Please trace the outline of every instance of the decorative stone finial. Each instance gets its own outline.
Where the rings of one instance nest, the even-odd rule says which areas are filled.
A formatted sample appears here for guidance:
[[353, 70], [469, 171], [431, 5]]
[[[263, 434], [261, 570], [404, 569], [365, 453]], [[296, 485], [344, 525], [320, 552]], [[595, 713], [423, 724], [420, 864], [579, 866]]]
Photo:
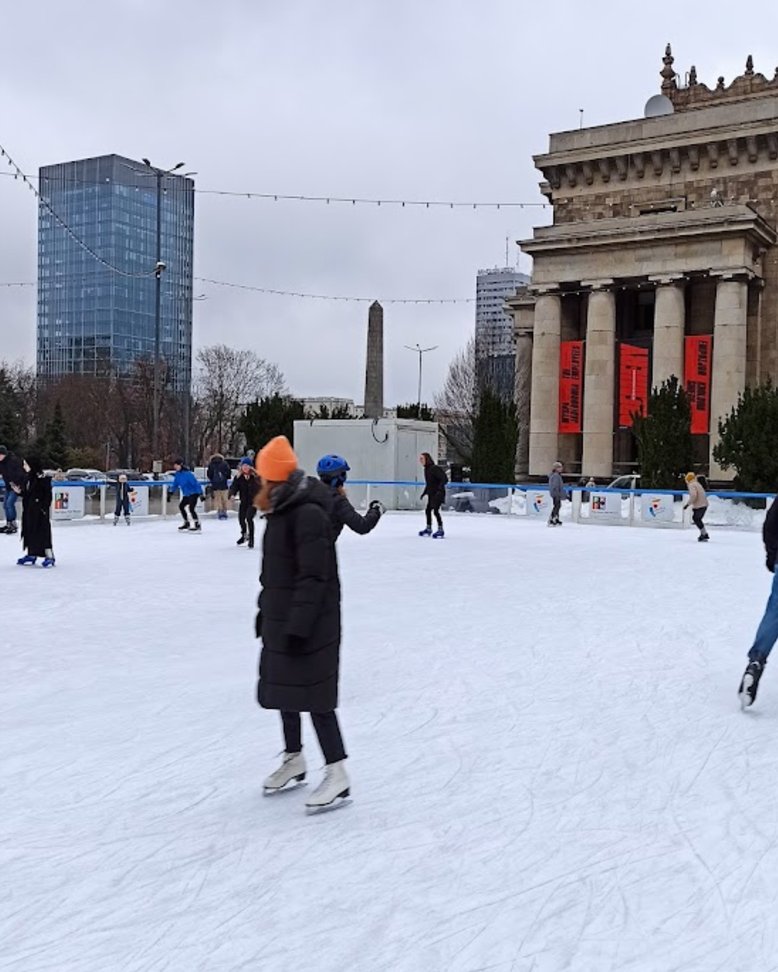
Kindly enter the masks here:
[[668, 43], [665, 51], [665, 55], [663, 59], [663, 67], [659, 75], [663, 78], [661, 89], [662, 88], [663, 93], [675, 87], [675, 81], [676, 73], [673, 68], [674, 59], [672, 55], [671, 45]]
[[725, 80], [724, 76], [720, 76], [718, 79], [717, 86], [717, 90], [723, 91], [725, 86]]
[[752, 55], [748, 55], [746, 63], [746, 68], [745, 75], [748, 77], [752, 77], [754, 74], [754, 63]]
[[696, 66], [692, 65], [689, 74], [689, 85], [692, 86], [698, 83]]

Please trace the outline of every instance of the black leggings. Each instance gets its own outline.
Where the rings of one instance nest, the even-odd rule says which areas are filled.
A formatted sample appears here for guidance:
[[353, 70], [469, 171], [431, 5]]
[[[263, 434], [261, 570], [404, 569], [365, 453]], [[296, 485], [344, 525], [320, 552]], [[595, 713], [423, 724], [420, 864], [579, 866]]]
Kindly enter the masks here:
[[200, 522], [196, 512], [196, 508], [199, 497], [198, 493], [192, 495], [183, 497], [179, 504], [179, 509], [185, 522], [188, 522], [187, 509], [195, 523], [196, 522]]
[[245, 510], [242, 505], [239, 509], [239, 523], [241, 531], [241, 535], [248, 538], [252, 544], [254, 541], [254, 520], [256, 513], [256, 508], [252, 506]]
[[703, 522], [704, 517], [707, 511], [707, 506], [693, 510], [692, 515], [692, 519], [694, 523], [702, 534], [706, 532]]
[[[347, 758], [335, 710], [325, 713], [311, 713], [311, 718], [326, 764], [334, 763]], [[293, 753], [300, 752], [302, 748], [301, 717], [298, 712], [281, 711], [281, 715], [286, 753]]]
[[432, 515], [434, 514], [438, 527], [442, 530], [443, 524], [440, 512], [440, 508], [442, 504], [442, 498], [438, 497], [427, 497], [427, 505], [425, 513], [427, 526], [431, 528], [432, 522]]

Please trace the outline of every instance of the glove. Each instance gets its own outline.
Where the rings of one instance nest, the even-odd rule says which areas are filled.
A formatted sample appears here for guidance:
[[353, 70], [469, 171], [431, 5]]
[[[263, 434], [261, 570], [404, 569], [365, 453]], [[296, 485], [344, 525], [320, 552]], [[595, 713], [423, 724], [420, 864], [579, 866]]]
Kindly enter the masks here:
[[385, 512], [385, 508], [381, 502], [377, 500], [373, 500], [369, 505], [369, 510], [377, 510], [379, 517]]
[[255, 620], [255, 637], [258, 639], [262, 637], [262, 616], [261, 611], [258, 611]]

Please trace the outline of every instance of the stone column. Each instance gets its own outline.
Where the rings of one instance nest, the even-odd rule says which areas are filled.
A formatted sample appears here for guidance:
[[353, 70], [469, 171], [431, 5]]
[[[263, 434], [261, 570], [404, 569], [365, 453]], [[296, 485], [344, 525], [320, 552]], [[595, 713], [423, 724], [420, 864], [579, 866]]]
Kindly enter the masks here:
[[375, 301], [370, 305], [368, 319], [368, 328], [364, 408], [364, 418], [383, 419], [383, 382], [384, 372], [383, 349], [383, 309], [379, 302]]
[[614, 404], [615, 386], [615, 331], [616, 327], [615, 294], [611, 288], [613, 280], [589, 282], [593, 289], [588, 300], [585, 365], [582, 475], [587, 476], [610, 477], [613, 470]]
[[528, 329], [517, 329], [515, 333], [515, 400], [519, 433], [517, 446], [515, 470], [517, 477], [525, 476], [529, 473], [530, 424], [532, 393], [532, 375], [533, 331]]
[[666, 277], [653, 277], [649, 278], [656, 283], [653, 349], [652, 387], [657, 387], [673, 375], [683, 384], [684, 372], [684, 342], [686, 317], [684, 283], [682, 279]]
[[723, 275], [718, 279], [714, 320], [710, 423], [710, 477], [716, 479], [733, 478], [733, 472], [724, 473], [713, 459], [713, 449], [718, 439], [718, 420], [726, 416], [737, 403], [738, 397], [746, 388], [748, 284], [745, 277], [738, 279], [731, 275]]
[[547, 475], [557, 457], [558, 439], [559, 384], [561, 316], [561, 299], [558, 294], [550, 292], [540, 292], [537, 297], [535, 307], [532, 354], [531, 383], [531, 406], [529, 448], [529, 471], [531, 475]]

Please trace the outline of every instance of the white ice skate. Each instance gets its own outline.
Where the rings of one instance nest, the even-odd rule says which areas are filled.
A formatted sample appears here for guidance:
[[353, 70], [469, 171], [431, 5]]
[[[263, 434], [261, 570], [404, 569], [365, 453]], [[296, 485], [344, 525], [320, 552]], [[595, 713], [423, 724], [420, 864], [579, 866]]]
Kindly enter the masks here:
[[325, 766], [324, 777], [322, 781], [306, 802], [306, 813], [313, 814], [327, 811], [350, 804], [350, 782], [345, 770], [345, 761], [342, 760]]
[[284, 752], [282, 765], [264, 780], [264, 795], [269, 796], [287, 788], [291, 789], [304, 782], [306, 774], [306, 764], [302, 752], [292, 753]]

